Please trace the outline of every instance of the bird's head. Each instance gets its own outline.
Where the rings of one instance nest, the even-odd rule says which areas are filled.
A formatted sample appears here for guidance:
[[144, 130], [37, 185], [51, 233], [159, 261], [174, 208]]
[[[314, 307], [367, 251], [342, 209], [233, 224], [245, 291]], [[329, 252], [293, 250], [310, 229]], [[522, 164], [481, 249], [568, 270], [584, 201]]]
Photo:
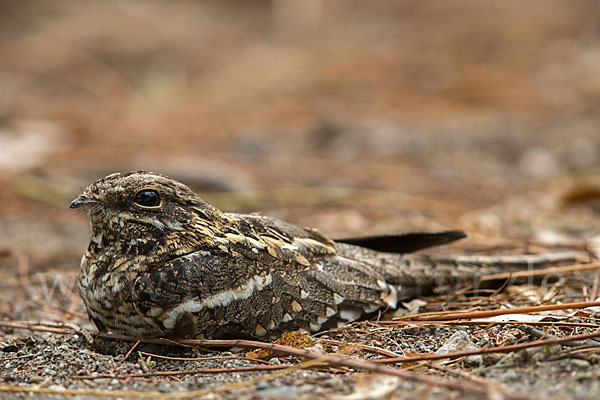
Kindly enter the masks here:
[[94, 182], [70, 203], [70, 208], [82, 208], [90, 218], [93, 232], [121, 239], [132, 240], [149, 235], [158, 236], [178, 232], [193, 231], [193, 225], [202, 219], [208, 223], [218, 221], [223, 215], [220, 211], [202, 200], [188, 187], [166, 176], [143, 171], [124, 173], [114, 173]]

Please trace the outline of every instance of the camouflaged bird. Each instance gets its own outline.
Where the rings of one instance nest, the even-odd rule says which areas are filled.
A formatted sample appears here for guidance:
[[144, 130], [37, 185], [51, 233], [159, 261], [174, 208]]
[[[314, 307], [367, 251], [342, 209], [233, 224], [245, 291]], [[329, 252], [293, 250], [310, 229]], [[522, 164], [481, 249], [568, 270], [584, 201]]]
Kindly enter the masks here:
[[285, 331], [299, 330], [314, 331], [342, 326], [385, 308], [396, 308], [400, 301], [431, 292], [437, 288], [473, 280], [482, 275], [503, 271], [510, 267], [523, 267], [524, 263], [549, 259], [503, 259], [503, 265], [493, 258], [435, 259], [424, 255], [400, 254], [465, 238], [464, 232], [454, 231], [352, 239], [333, 241], [315, 229], [303, 228], [270, 217], [225, 213], [202, 200], [186, 186], [168, 177], [148, 172], [114, 173], [92, 184], [70, 204], [71, 208], [83, 208], [90, 217], [92, 234], [89, 246], [81, 261], [78, 283], [88, 314], [99, 330], [145, 337], [219, 337], [240, 335], [271, 338]]

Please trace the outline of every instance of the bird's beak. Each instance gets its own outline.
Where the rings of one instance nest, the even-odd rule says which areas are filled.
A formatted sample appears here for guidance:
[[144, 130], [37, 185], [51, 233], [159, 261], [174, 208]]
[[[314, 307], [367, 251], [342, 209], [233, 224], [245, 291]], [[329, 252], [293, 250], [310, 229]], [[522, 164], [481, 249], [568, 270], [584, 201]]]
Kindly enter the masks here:
[[78, 196], [70, 203], [69, 208], [74, 209], [78, 208], [87, 204], [90, 204], [95, 202], [95, 201], [87, 196], [82, 194]]

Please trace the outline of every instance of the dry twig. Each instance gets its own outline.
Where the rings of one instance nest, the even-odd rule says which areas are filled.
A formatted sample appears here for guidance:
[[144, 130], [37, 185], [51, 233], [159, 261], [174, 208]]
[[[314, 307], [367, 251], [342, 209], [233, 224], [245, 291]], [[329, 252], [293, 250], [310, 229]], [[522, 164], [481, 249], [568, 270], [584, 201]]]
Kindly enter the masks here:
[[438, 312], [423, 314], [417, 314], [404, 316], [396, 318], [399, 320], [427, 321], [433, 320], [436, 321], [441, 321], [462, 319], [483, 318], [511, 314], [522, 314], [555, 310], [574, 309], [581, 309], [591, 307], [600, 306], [600, 301], [595, 301], [591, 302], [583, 302], [547, 305], [540, 306], [522, 307], [509, 309], [493, 310], [458, 312]]
[[115, 379], [123, 379], [142, 378], [164, 376], [194, 375], [203, 374], [218, 374], [242, 372], [252, 372], [270, 370], [277, 370], [289, 368], [292, 366], [290, 365], [256, 365], [258, 366], [246, 367], [218, 368], [210, 368], [190, 370], [162, 371], [158, 371], [139, 374], [104, 374], [80, 376], [74, 376], [73, 379], [80, 380], [90, 380], [106, 378]]
[[548, 274], [555, 275], [563, 273], [570, 273], [583, 270], [594, 269], [600, 268], [600, 263], [596, 262], [597, 263], [590, 263], [573, 265], [561, 267], [552, 267], [548, 268], [514, 272], [490, 275], [480, 278], [482, 282], [504, 279], [502, 280], [526, 277], [544, 276]]

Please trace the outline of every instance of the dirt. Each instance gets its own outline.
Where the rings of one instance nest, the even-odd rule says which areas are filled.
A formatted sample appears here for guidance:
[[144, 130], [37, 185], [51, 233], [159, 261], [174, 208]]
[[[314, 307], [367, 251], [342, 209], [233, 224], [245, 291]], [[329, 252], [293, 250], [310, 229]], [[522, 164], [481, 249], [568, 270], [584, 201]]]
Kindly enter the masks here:
[[[285, 398], [515, 398], [590, 399], [600, 396], [598, 341], [538, 347], [457, 360], [423, 361], [395, 365], [404, 371], [485, 388], [481, 391], [441, 387], [345, 367], [259, 370], [261, 366], [296, 365], [305, 361], [286, 354], [258, 361], [247, 356], [253, 349], [187, 348], [141, 344], [97, 338], [91, 343], [77, 327], [93, 333], [74, 281], [90, 233], [85, 216], [68, 209], [69, 201], [86, 185], [110, 172], [143, 169], [168, 174], [192, 187], [208, 201], [227, 211], [258, 212], [322, 230], [333, 238], [375, 233], [464, 229], [471, 234], [470, 240], [430, 251], [439, 254], [515, 254], [570, 250], [586, 251], [586, 261], [595, 261], [600, 251], [600, 116], [597, 105], [600, 98], [600, 15], [593, 3], [552, 1], [506, 2], [459, 0], [454, 2], [238, 1], [53, 2], [49, 1], [2, 1], [0, 17], [0, 323], [26, 322], [32, 329], [0, 328], [0, 398], [27, 398], [34, 391], [39, 398], [121, 396], [123, 390], [159, 397], [193, 395], [214, 398], [280, 399]], [[409, 356], [433, 353], [454, 340], [479, 349], [598, 331], [598, 311], [589, 307], [582, 311], [554, 310], [543, 320], [484, 325], [450, 324], [383, 324], [399, 313], [314, 336], [311, 349], [358, 359], [385, 358], [358, 343]], [[490, 309], [597, 300], [599, 279], [595, 269], [565, 273], [564, 280], [540, 286], [517, 286], [479, 296], [450, 293], [425, 300], [419, 311]], [[213, 373], [206, 369], [242, 367], [257, 370]], [[151, 376], [157, 371], [185, 371], [176, 376]], [[246, 381], [244, 388], [228, 385]], [[38, 330], [50, 327], [63, 333]]]

